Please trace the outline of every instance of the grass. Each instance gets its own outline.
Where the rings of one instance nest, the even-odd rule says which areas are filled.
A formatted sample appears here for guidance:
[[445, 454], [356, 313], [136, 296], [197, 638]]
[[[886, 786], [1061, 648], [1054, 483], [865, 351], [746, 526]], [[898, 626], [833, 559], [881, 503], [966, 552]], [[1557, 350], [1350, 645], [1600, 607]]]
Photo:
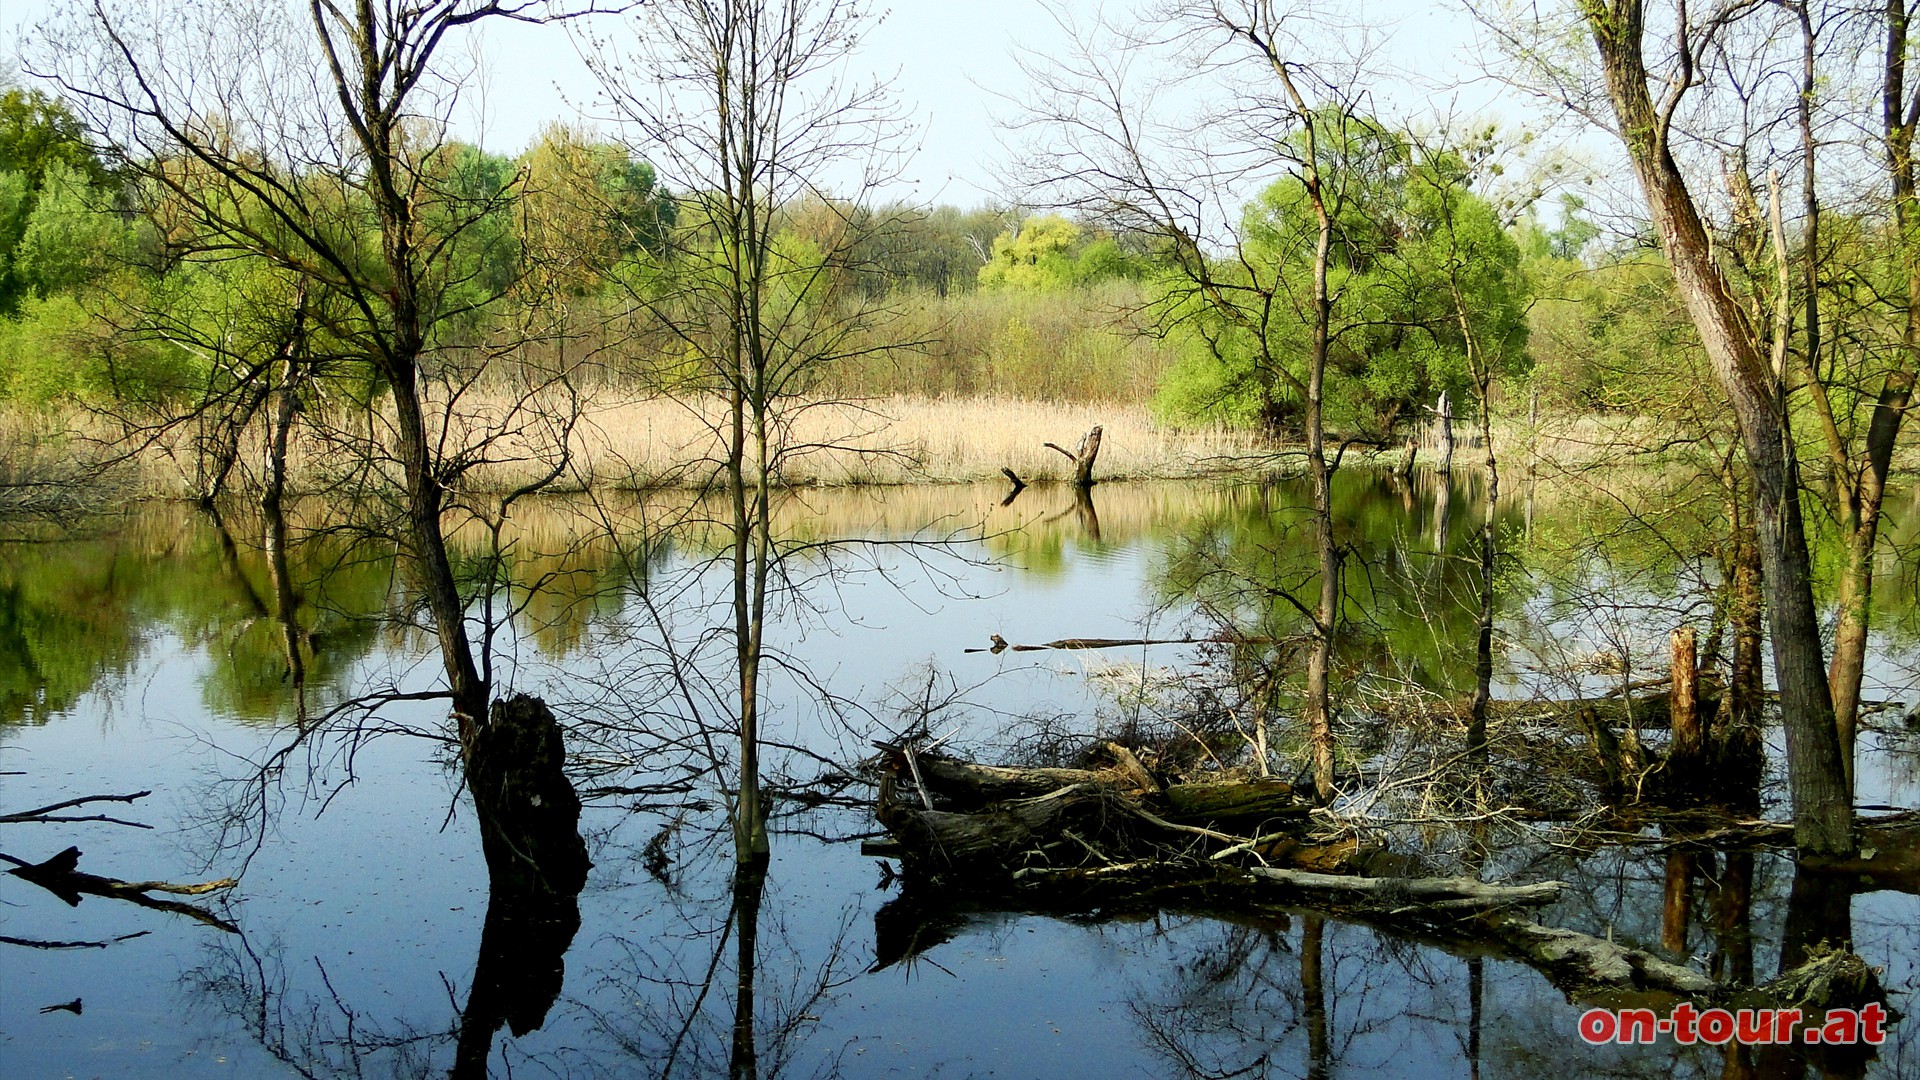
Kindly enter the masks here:
[[[1101, 424], [1104, 438], [1095, 477], [1105, 480], [1244, 475], [1274, 467], [1284, 455], [1247, 433], [1218, 428], [1176, 429], [1163, 425], [1140, 402], [1039, 400], [1009, 395], [944, 396], [899, 394], [854, 401], [802, 404], [788, 411], [781, 435], [789, 449], [777, 465], [780, 482], [792, 488], [1000, 481], [1005, 468], [1031, 483], [1069, 478], [1071, 462], [1044, 443], [1075, 447], [1088, 428]], [[83, 412], [57, 416], [0, 410], [0, 508], [71, 504], [77, 491], [96, 500], [195, 496], [194, 427], [181, 424], [126, 463], [104, 473], [98, 466], [127, 447], [115, 424]], [[605, 383], [584, 398], [568, 439], [569, 466], [553, 487], [559, 490], [711, 487], [720, 478], [722, 402], [645, 396]], [[1493, 437], [1504, 471], [1574, 472], [1611, 466], [1677, 464], [1700, 450], [1658, 418], [1602, 415], [1548, 415], [1531, 425], [1518, 417], [1498, 416]], [[558, 445], [557, 413], [516, 412], [514, 396], [500, 390], [464, 394], [448, 443], [472, 448], [490, 433], [489, 462], [463, 476], [461, 487], [477, 493], [509, 491], [544, 475]], [[328, 443], [313, 435], [316, 416], [306, 416], [290, 453], [291, 488], [306, 493], [357, 489], [354, 436]], [[234, 482], [242, 491], [257, 488], [263, 439], [259, 419], [246, 434]], [[1469, 424], [1456, 429], [1455, 467], [1477, 471], [1481, 457]], [[1370, 455], [1377, 466], [1398, 465], [1403, 452], [1395, 446]], [[1916, 453], [1909, 442], [1895, 466], [1911, 470]], [[1422, 465], [1436, 462], [1430, 439], [1420, 451]]]

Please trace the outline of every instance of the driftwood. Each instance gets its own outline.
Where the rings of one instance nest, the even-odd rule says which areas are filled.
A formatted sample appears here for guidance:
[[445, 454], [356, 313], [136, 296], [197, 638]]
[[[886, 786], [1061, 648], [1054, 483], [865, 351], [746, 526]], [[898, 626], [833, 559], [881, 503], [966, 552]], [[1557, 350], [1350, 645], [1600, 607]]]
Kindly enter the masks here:
[[1740, 1007], [1800, 1008], [1815, 1017], [1828, 1007], [1852, 1007], [1886, 998], [1871, 968], [1854, 953], [1827, 952], [1759, 987], [1720, 982], [1696, 968], [1601, 937], [1540, 923], [1517, 912], [1553, 902], [1566, 887], [1558, 881], [1506, 886], [1459, 878], [1371, 878], [1259, 867], [1201, 872], [1160, 864], [1136, 863], [1073, 869], [1029, 869], [1016, 873], [1013, 892], [993, 898], [909, 887], [875, 914], [875, 971], [907, 960], [962, 933], [971, 923], [1011, 912], [1062, 916], [1096, 912], [1108, 915], [1171, 911], [1255, 924], [1304, 909], [1367, 925], [1465, 957], [1490, 956], [1532, 967], [1573, 1000], [1606, 1000], [1624, 991]]
[[189, 903], [161, 899], [147, 894], [156, 892], [175, 895], [198, 896], [227, 890], [239, 884], [236, 879], [228, 878], [193, 884], [177, 884], [159, 881], [129, 882], [78, 871], [77, 865], [82, 853], [77, 847], [70, 847], [41, 863], [31, 863], [0, 852], [0, 859], [15, 865], [8, 873], [46, 889], [71, 906], [78, 906], [83, 895], [93, 895], [130, 902], [138, 906], [181, 914], [230, 933], [238, 933], [237, 928], [208, 909]]
[[[1110, 742], [1100, 749], [1111, 765], [1084, 769], [1017, 768], [969, 763], [899, 745], [883, 746], [878, 814], [893, 839], [862, 850], [901, 860], [902, 895], [876, 913], [876, 970], [913, 957], [957, 934], [983, 913], [1025, 912], [1075, 916], [1173, 910], [1248, 921], [1304, 908], [1375, 927], [1465, 956], [1491, 956], [1529, 965], [1576, 999], [1631, 990], [1745, 1007], [1768, 1004], [1809, 1009], [1884, 999], [1871, 970], [1852, 954], [1825, 955], [1759, 988], [1729, 983], [1650, 951], [1536, 921], [1519, 912], [1553, 903], [1566, 887], [1556, 881], [1501, 885], [1463, 877], [1371, 876], [1351, 871], [1387, 863], [1351, 840], [1328, 842], [1306, 829], [1309, 809], [1284, 782], [1251, 778], [1188, 783], [1152, 774], [1131, 751]], [[1920, 821], [1867, 827], [1889, 854], [1867, 843], [1858, 862], [1880, 859], [1880, 872], [1920, 863]]]
[[1324, 866], [1330, 855], [1301, 834], [1310, 807], [1284, 782], [1261, 778], [1215, 779], [1196, 784], [1154, 775], [1131, 750], [1110, 741], [1097, 749], [1109, 764], [1101, 768], [1024, 768], [976, 764], [898, 744], [882, 744], [879, 816], [908, 875], [965, 882], [972, 888], [991, 881], [1003, 885], [1019, 870], [1121, 864], [1180, 852], [1193, 860], [1224, 854], [1259, 860], [1290, 852]]
[[150, 825], [102, 815], [71, 816], [58, 814], [59, 811], [102, 802], [117, 802], [130, 804], [153, 793], [149, 790], [123, 795], [93, 795], [64, 800], [30, 810], [0, 815], [0, 824], [96, 822], [103, 822], [150, 830]]
[[1225, 821], [1256, 817], [1304, 817], [1311, 807], [1300, 800], [1292, 785], [1283, 781], [1262, 778], [1242, 781], [1169, 785], [1163, 790], [1172, 812], [1167, 816], [1176, 821], [1206, 820]]
[[1011, 485], [1010, 490], [1000, 503], [1002, 507], [1010, 506], [1024, 490], [1028, 485], [1021, 477], [1010, 468], [1004, 467], [1000, 471], [1009, 481]]
[[1157, 645], [1208, 644], [1271, 645], [1290, 644], [1292, 639], [1214, 635], [1206, 637], [1162, 638], [1063, 638], [1040, 644], [1010, 644], [998, 632], [990, 635], [990, 648], [965, 648], [966, 653], [988, 652], [998, 654], [1007, 651], [1021, 652], [1057, 650], [1078, 650]]

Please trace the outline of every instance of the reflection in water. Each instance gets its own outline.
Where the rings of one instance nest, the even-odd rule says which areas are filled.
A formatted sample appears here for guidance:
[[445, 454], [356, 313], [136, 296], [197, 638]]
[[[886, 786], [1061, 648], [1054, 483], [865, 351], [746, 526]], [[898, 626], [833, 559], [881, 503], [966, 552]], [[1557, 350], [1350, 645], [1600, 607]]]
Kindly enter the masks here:
[[[807, 934], [798, 933], [788, 916], [802, 911], [776, 888], [773, 915], [764, 910], [772, 878], [766, 865], [734, 866], [726, 859], [731, 876], [726, 886], [698, 894], [715, 883], [704, 877], [674, 883], [659, 916], [649, 927], [620, 934], [608, 943], [617, 959], [600, 967], [593, 984], [572, 991], [584, 1010], [596, 1044], [585, 1052], [592, 1063], [578, 1074], [599, 1076], [716, 1077], [745, 1080], [786, 1075], [813, 1050], [821, 1016], [852, 976], [846, 949], [853, 905]], [[718, 832], [693, 848], [706, 858], [723, 853], [710, 841], [727, 839]], [[817, 1066], [818, 1057], [798, 1069], [803, 1075], [836, 1075]], [[829, 900], [827, 909], [805, 911], [809, 920], [828, 914], [840, 900]], [[704, 869], [719, 868], [718, 860], [705, 863]]]
[[523, 1037], [541, 1028], [565, 984], [565, 958], [581, 923], [577, 894], [516, 890], [495, 879], [490, 893], [479, 953], [467, 999], [458, 1019], [454, 1065], [449, 1075], [460, 1080], [475, 1080], [489, 1076], [488, 1063], [496, 1033], [505, 1024], [515, 1037]]
[[767, 872], [764, 863], [750, 862], [737, 866], [734, 879], [732, 918], [737, 929], [736, 988], [729, 1075], [734, 1080], [758, 1080], [759, 1070], [755, 1025], [755, 988], [759, 956], [758, 947], [761, 902], [764, 896]]
[[580, 925], [578, 902], [590, 865], [579, 831], [580, 802], [564, 770], [564, 746], [558, 722], [540, 699], [521, 695], [494, 703], [487, 723], [477, 728], [466, 756], [466, 782], [473, 795], [489, 880], [489, 904], [469, 999], [461, 1013], [454, 1076], [463, 1080], [484, 1077], [493, 1037], [504, 1022], [518, 1038], [540, 1027], [564, 983], [564, 957]]
[[[585, 1075], [742, 1076], [884, 1072], [844, 1056], [859, 1038], [916, 1045], [955, 1023], [937, 1007], [890, 1018], [881, 1036], [860, 1012], [892, 1007], [909, 961], [914, 985], [974, 989], [1070, 1011], [1088, 1071], [1127, 1073], [1145, 1047], [1168, 1075], [1335, 1076], [1376, 1069], [1407, 1075], [1585, 1075], [1600, 1063], [1616, 1075], [1795, 1075], [1808, 1061], [1706, 1047], [1596, 1057], [1572, 1037], [1573, 1006], [1535, 970], [1313, 915], [1224, 922], [1213, 913], [1145, 912], [1140, 922], [1045, 923], [1051, 943], [1096, 935], [1109, 962], [1058, 1006], [1043, 980], [1050, 953], [1029, 972], [992, 954], [1038, 921], [898, 896], [875, 912], [871, 865], [794, 835], [772, 875], [720, 878], [712, 850], [688, 840], [680, 861], [692, 878], [660, 885], [633, 872], [619, 836], [702, 813], [683, 789], [630, 818], [624, 806], [588, 809], [594, 832], [611, 836], [584, 905], [574, 872], [526, 874], [526, 815], [502, 809], [482, 832], [489, 892], [478, 945], [383, 962], [474, 974], [464, 993], [396, 995], [386, 983], [354, 977], [387, 942], [361, 940], [288, 954], [221, 942], [196, 985], [283, 1061], [310, 1075]], [[0, 723], [85, 713], [90, 688], [115, 693], [167, 641], [205, 668], [196, 685], [211, 713], [255, 720], [297, 717], [301, 665], [319, 699], [336, 700], [373, 671], [404, 671], [422, 651], [388, 552], [315, 533], [296, 508], [283, 546], [267, 524], [236, 514], [223, 541], [218, 523], [175, 508], [149, 507], [90, 538], [12, 547], [0, 564]], [[798, 531], [876, 537], [979, 536], [979, 550], [1010, 556], [1026, 583], [1060, 583], [1100, 560], [1102, 592], [1141, 589], [1177, 619], [1208, 603], [1288, 635], [1300, 615], [1265, 585], [1297, 588], [1313, 568], [1299, 485], [1280, 480], [1262, 490], [1104, 484], [1068, 508], [1064, 489], [1035, 489], [1003, 509], [998, 488], [792, 493], [784, 509]], [[1486, 873], [1506, 880], [1560, 877], [1576, 885], [1551, 922], [1703, 962], [1720, 978], [1750, 982], [1822, 943], [1852, 940], [1904, 989], [1918, 964], [1909, 897], [1856, 891], [1839, 875], [1789, 874], [1779, 859], [1734, 851], [1560, 853], [1500, 844]], [[1391, 673], [1411, 686], [1454, 694], [1471, 685], [1476, 562], [1446, 519], [1481, 507], [1472, 481], [1419, 476], [1405, 484], [1350, 471], [1334, 494], [1340, 541], [1350, 553], [1345, 670]], [[1648, 543], [1628, 508], [1546, 483], [1494, 508], [1504, 544], [1513, 542], [1513, 588], [1501, 588], [1501, 636], [1541, 655], [1553, 640], [1593, 650], [1599, 618], [1658, 644], [1713, 581], [1708, 528], [1690, 549], [1683, 513], [1666, 523], [1671, 546]], [[591, 653], [629, 642], [651, 569], [704, 556], [701, 538], [615, 544], [581, 532], [582, 506], [557, 498], [534, 503], [509, 526], [507, 571], [527, 604], [510, 643], [517, 661], [568, 675]], [[1034, 1045], [1009, 1034], [948, 1070], [1017, 1073]], [[351, 881], [324, 894], [241, 910], [269, 941], [288, 908], [350, 904]], [[1911, 639], [1911, 589], [1876, 590], [1890, 643]], [[1896, 1075], [1913, 1062], [1897, 1048], [1864, 1064], [1819, 1060], [1818, 1067]], [[458, 901], [405, 917], [442, 928], [473, 925]], [[874, 956], [851, 956], [847, 927], [873, 913]], [[1890, 770], [1888, 802], [1911, 791], [1917, 771]], [[1524, 652], [1502, 665], [1508, 691], [1526, 676]], [[952, 608], [928, 640], [959, 642]], [[1640, 506], [1667, 506], [1653, 482]], [[1591, 541], [1606, 534], [1625, 538], [1604, 552]]]

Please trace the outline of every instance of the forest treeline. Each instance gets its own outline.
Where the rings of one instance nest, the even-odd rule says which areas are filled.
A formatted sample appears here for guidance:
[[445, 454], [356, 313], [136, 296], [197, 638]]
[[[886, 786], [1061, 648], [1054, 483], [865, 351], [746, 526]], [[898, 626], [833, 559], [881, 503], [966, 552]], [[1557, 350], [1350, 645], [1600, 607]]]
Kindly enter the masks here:
[[[885, 308], [887, 320], [862, 327], [860, 345], [812, 374], [812, 392], [830, 396], [1018, 397], [1077, 403], [1151, 403], [1162, 422], [1298, 434], [1300, 398], [1189, 289], [1161, 239], [1078, 215], [1021, 208], [842, 204], [815, 196], [779, 208], [777, 244], [788, 257], [824, 271], [810, 288]], [[1449, 251], [1473, 250], [1469, 305], [1488, 320], [1478, 335], [1497, 341], [1500, 397], [1560, 413], [1662, 414], [1701, 377], [1698, 341], [1663, 263], [1641, 237], [1606, 237], [1571, 195], [1546, 208], [1488, 192], [1487, 149], [1431, 148], [1412, 133], [1366, 122], [1326, 155], [1354, 184], [1333, 251], [1346, 330], [1330, 355], [1327, 423], [1357, 441], [1384, 444], [1420, 428], [1446, 393], [1465, 416], [1473, 409], [1465, 342], [1442, 286]], [[0, 92], [0, 394], [15, 409], [68, 405], [165, 410], [223, 395], [284, 340], [298, 276], [206, 228], [148, 162], [117, 155], [57, 96], [16, 86]], [[439, 205], [423, 216], [423, 241], [450, 249], [434, 284], [435, 348], [576, 350], [599, 378], [641, 387], [672, 376], [670, 336], [637, 312], [633, 292], [703, 268], [675, 255], [681, 198], [623, 146], [584, 130], [554, 125], [517, 157], [435, 137], [417, 167]], [[1281, 179], [1245, 205], [1238, 246], [1206, 253], [1223, 275], [1306, 274], [1311, 239], [1300, 184]], [[1849, 324], [1870, 333], [1893, 268], [1884, 232], [1861, 220], [1836, 222], [1832, 289], [1855, 300]], [[336, 389], [364, 401], [378, 382], [337, 349]], [[1277, 322], [1269, 348], [1304, 358], [1306, 319]], [[325, 176], [287, 178], [349, 203], [353, 195]], [[557, 332], [528, 334], [528, 321], [563, 311]], [[341, 205], [343, 220], [362, 215], [373, 246], [378, 228], [367, 209]], [[191, 162], [180, 162], [178, 184], [198, 183]], [[257, 213], [234, 193], [233, 214]]]

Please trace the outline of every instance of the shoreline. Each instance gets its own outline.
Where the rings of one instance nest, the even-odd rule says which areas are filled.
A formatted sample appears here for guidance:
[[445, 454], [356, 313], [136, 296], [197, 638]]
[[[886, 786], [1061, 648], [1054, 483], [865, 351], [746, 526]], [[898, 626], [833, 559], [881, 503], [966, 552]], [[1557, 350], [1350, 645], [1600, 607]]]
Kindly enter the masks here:
[[[796, 409], [786, 434], [792, 449], [776, 463], [777, 486], [785, 491], [1004, 483], [1009, 469], [1026, 484], [1070, 483], [1073, 465], [1045, 444], [1073, 445], [1094, 424], [1105, 430], [1095, 481], [1247, 481], [1304, 471], [1304, 446], [1268, 444], [1255, 434], [1216, 427], [1185, 429], [1162, 426], [1139, 404], [1050, 402], [1016, 398], [890, 398], [863, 401], [809, 403]], [[196, 500], [193, 434], [184, 428], [128, 435], [100, 415], [72, 410], [62, 416], [0, 412], [0, 512], [155, 499]], [[723, 465], [716, 453], [718, 402], [606, 395], [582, 408], [568, 432], [565, 465], [544, 491], [560, 494], [713, 490]], [[1531, 427], [1512, 418], [1496, 418], [1493, 435], [1503, 474], [1544, 477], [1614, 470], [1703, 466], [1712, 448], [1678, 440], [1654, 420], [1639, 417], [1575, 416], [1546, 418]], [[448, 430], [446, 440], [458, 447], [482, 447], [494, 458], [463, 475], [460, 493], [477, 496], [511, 493], [549, 470], [559, 457], [556, 447], [539, 447], [498, 418], [492, 429]], [[377, 491], [386, 462], [377, 457], [338, 464], [339, 442], [307, 434], [289, 449], [289, 493], [320, 496]], [[1394, 471], [1404, 462], [1405, 444], [1349, 448], [1340, 468]], [[247, 431], [230, 484], [236, 490], [258, 490], [263, 441]], [[1455, 444], [1453, 471], [1479, 475], [1483, 460], [1476, 438], [1463, 431]], [[481, 415], [511, 417], [529, 404], [502, 398], [478, 403]], [[1909, 477], [1920, 471], [1920, 449], [1898, 454], [1893, 472]], [[1414, 466], [1424, 472], [1436, 466], [1438, 447], [1422, 444]], [[130, 439], [146, 443], [139, 453], [126, 450]], [[1818, 467], [1819, 457], [1803, 455], [1803, 464]]]

